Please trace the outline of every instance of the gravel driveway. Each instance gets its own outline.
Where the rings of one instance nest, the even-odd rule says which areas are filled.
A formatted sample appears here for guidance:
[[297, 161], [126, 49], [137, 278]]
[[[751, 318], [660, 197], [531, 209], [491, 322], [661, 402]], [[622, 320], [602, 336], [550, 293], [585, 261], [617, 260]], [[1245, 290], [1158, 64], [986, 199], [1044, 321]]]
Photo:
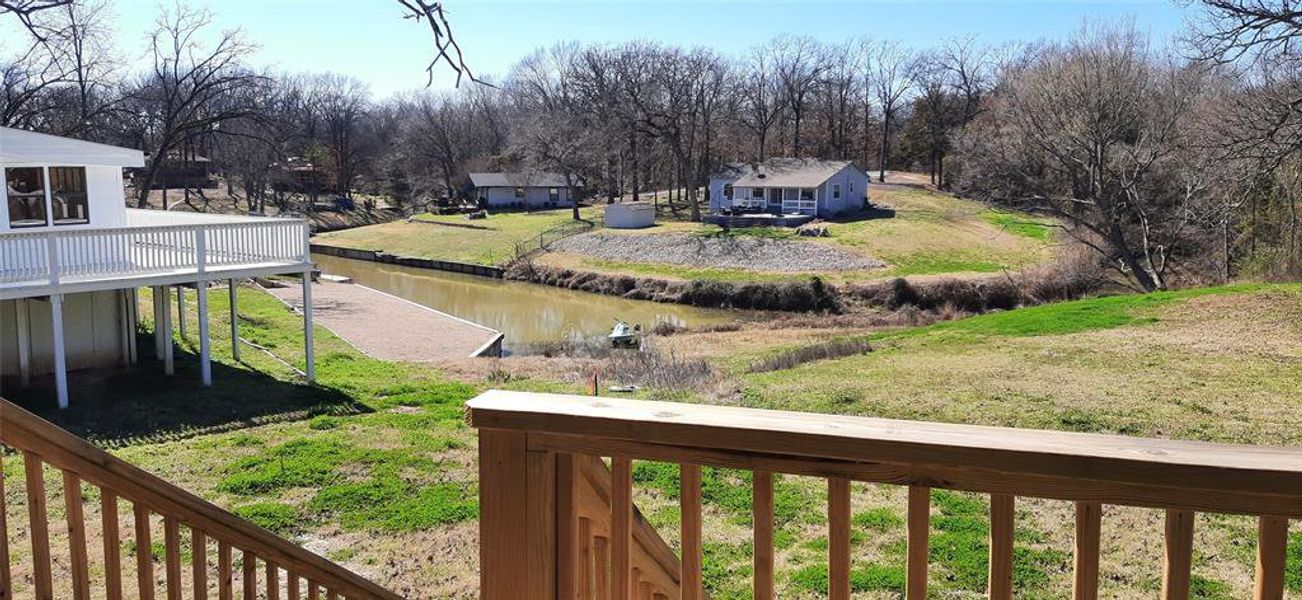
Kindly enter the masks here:
[[553, 250], [609, 260], [629, 262], [651, 262], [707, 268], [728, 268], [764, 271], [795, 272], [877, 269], [886, 266], [880, 261], [812, 241], [796, 240], [777, 240], [742, 236], [732, 237], [709, 237], [679, 234], [614, 235], [595, 232], [565, 238], [552, 245]]

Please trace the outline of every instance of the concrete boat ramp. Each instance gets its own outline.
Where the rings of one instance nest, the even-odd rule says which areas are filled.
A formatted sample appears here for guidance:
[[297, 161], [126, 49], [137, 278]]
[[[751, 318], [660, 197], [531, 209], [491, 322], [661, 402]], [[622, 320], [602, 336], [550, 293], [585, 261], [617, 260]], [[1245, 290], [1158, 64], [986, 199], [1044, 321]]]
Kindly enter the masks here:
[[[360, 285], [323, 280], [314, 284], [312, 291], [315, 323], [330, 330], [370, 356], [384, 360], [435, 363], [475, 356], [500, 356], [503, 334], [492, 329], [380, 291]], [[302, 311], [302, 287], [298, 285], [268, 288], [269, 292], [298, 310]]]

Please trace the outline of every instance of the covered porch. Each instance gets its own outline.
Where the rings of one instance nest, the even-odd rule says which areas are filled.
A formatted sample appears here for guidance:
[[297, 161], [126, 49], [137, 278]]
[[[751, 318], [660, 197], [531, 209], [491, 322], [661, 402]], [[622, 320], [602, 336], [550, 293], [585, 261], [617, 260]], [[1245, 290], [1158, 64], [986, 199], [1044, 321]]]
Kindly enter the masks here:
[[791, 215], [796, 214], [817, 215], [821, 191], [820, 187], [749, 187], [725, 185], [723, 208], [743, 212], [763, 212], [772, 214]]
[[[9, 312], [0, 321], [13, 329], [0, 332], [0, 375], [7, 364], [25, 387], [39, 372], [35, 365], [48, 364], [43, 371], [53, 375], [59, 408], [68, 407], [69, 346], [86, 345], [85, 339], [96, 337], [96, 322], [102, 337], [106, 326], [116, 328], [122, 365], [137, 363], [136, 333], [140, 323], [138, 289], [150, 288], [155, 329], [155, 353], [169, 376], [174, 372], [172, 336], [174, 324], [184, 330], [185, 293], [194, 290], [202, 384], [212, 385], [208, 298], [212, 288], [223, 288], [232, 296], [231, 311], [235, 311], [239, 280], [276, 275], [300, 275], [304, 288], [304, 340], [308, 355], [306, 377], [313, 380], [311, 274], [307, 222], [297, 219], [273, 219], [130, 210], [127, 228], [48, 230], [0, 233], [0, 308]], [[67, 302], [85, 303], [89, 297], [98, 322], [68, 321]], [[173, 321], [171, 305], [176, 298], [177, 318]], [[238, 316], [232, 313], [232, 327], [238, 327]]]

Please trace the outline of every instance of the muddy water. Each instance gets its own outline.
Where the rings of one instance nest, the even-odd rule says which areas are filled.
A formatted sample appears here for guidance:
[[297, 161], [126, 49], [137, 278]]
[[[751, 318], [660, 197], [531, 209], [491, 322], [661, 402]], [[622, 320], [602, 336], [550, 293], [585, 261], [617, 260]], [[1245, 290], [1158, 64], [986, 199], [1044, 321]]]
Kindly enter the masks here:
[[313, 259], [324, 273], [351, 277], [356, 283], [404, 298], [484, 325], [505, 333], [505, 350], [510, 353], [520, 353], [528, 350], [533, 344], [607, 335], [617, 318], [649, 329], [662, 321], [684, 326], [727, 321], [738, 317], [738, 312], [625, 299], [528, 283], [504, 281], [469, 275], [421, 269], [314, 254]]

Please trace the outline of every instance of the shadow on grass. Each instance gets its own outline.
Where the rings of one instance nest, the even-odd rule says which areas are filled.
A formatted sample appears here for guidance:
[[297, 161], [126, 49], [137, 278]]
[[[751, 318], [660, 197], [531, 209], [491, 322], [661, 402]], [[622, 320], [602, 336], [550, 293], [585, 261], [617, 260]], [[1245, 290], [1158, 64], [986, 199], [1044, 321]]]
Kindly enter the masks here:
[[16, 380], [5, 380], [4, 397], [63, 428], [102, 447], [111, 448], [143, 443], [156, 443], [280, 422], [296, 421], [321, 414], [360, 414], [372, 410], [336, 389], [283, 380], [250, 368], [236, 368], [213, 361], [213, 386], [201, 386], [198, 357], [177, 350], [174, 376], [164, 375], [161, 362], [142, 356], [138, 365], [116, 369], [93, 369], [69, 373], [69, 409], [58, 411], [53, 376], [34, 378], [30, 387], [20, 390]]

